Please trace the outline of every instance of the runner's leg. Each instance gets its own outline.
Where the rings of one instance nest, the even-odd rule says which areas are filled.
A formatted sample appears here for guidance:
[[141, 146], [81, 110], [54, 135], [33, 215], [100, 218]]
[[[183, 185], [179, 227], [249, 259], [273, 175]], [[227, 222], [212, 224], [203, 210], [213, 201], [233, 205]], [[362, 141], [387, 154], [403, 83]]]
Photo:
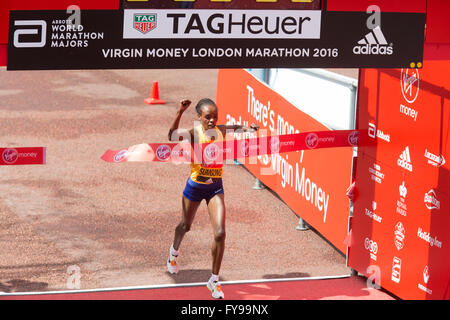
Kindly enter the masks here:
[[219, 275], [219, 273], [223, 256], [225, 247], [225, 240], [226, 236], [225, 229], [225, 211], [224, 194], [217, 194], [207, 202], [209, 214], [213, 229], [214, 235], [214, 241], [211, 249], [213, 262], [212, 265], [212, 274]]
[[175, 230], [175, 234], [173, 244], [173, 248], [178, 251], [182, 240], [185, 234], [189, 231], [195, 216], [197, 210], [201, 202], [192, 201], [183, 196], [182, 197], [182, 217], [181, 222], [177, 226]]

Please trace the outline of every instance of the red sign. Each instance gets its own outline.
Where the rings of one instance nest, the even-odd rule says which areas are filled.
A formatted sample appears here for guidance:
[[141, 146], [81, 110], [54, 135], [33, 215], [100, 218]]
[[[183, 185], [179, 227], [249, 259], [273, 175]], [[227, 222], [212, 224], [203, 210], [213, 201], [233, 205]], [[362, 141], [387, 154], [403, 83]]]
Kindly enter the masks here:
[[0, 165], [25, 165], [46, 164], [46, 147], [25, 147], [23, 148], [0, 148]]
[[[447, 230], [450, 223], [450, 142], [449, 138], [450, 120], [450, 61], [425, 61], [423, 69], [401, 69], [361, 70], [359, 93], [359, 129], [368, 131], [368, 145], [358, 148], [358, 159], [356, 173], [356, 184], [359, 194], [355, 204], [352, 222], [352, 245], [349, 251], [349, 265], [363, 274], [377, 269], [380, 285], [403, 299], [444, 299], [450, 279], [450, 235]], [[367, 246], [368, 242], [376, 244], [376, 253]]]
[[[347, 235], [349, 207], [346, 191], [351, 181], [352, 148], [342, 148], [312, 149], [323, 143], [333, 143], [333, 132], [309, 116], [302, 112], [278, 94], [244, 70], [236, 70], [227, 69], [219, 71], [217, 95], [217, 103], [219, 107], [219, 123], [248, 125], [255, 122], [260, 125], [260, 133], [265, 129], [268, 135], [279, 135], [305, 133], [304, 141], [305, 150], [253, 157], [243, 162], [249, 171], [280, 196], [287, 205], [329, 240], [336, 247], [343, 252], [347, 250], [343, 242]], [[357, 139], [354, 133], [345, 137], [348, 147], [350, 142], [355, 143]], [[326, 133], [328, 137], [317, 134], [317, 130]], [[272, 143], [275, 148], [277, 141]], [[235, 138], [242, 138], [238, 134]]]

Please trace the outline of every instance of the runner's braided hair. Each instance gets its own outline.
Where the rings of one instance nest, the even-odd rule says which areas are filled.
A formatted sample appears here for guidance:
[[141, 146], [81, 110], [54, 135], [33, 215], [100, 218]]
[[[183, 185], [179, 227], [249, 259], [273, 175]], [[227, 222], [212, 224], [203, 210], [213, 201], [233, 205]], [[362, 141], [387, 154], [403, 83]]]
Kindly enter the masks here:
[[202, 114], [202, 110], [203, 105], [211, 105], [217, 108], [217, 106], [214, 101], [208, 98], [204, 98], [200, 100], [199, 100], [196, 106], [196, 112], [200, 115]]

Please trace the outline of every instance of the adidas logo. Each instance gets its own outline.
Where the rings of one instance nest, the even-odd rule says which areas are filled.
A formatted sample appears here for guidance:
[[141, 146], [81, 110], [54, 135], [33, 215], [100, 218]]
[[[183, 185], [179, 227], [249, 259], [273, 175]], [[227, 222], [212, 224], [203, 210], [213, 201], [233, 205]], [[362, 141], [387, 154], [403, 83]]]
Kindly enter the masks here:
[[409, 149], [408, 145], [400, 155], [399, 158], [397, 161], [398, 166], [399, 166], [411, 172], [412, 172], [412, 167]]
[[353, 49], [353, 54], [376, 55], [393, 55], [393, 49], [392, 45], [388, 45], [388, 44], [380, 27], [378, 26], [373, 29], [362, 39], [358, 43]]

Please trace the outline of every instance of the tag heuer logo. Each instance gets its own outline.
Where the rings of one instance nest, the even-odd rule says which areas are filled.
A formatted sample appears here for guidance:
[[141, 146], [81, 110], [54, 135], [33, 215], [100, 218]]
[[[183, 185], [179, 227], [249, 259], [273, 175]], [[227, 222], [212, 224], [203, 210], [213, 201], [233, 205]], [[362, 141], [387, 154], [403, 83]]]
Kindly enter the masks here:
[[155, 14], [134, 14], [133, 27], [137, 30], [144, 34], [156, 28], [157, 15]]

